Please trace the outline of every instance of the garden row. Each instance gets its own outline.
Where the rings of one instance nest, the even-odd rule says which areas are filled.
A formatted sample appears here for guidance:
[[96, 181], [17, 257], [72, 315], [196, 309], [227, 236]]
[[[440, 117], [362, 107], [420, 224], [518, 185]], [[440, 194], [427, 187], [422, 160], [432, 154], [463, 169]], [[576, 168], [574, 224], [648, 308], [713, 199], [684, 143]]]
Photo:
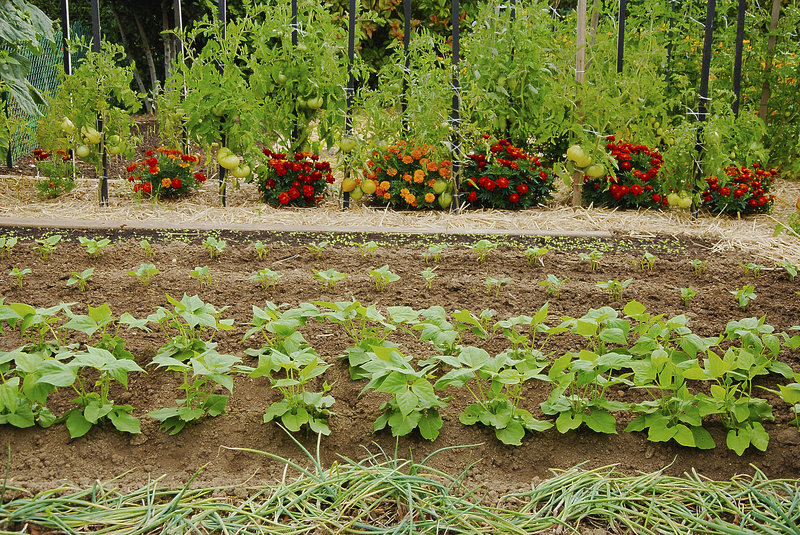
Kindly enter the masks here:
[[[169, 371], [182, 379], [176, 405], [147, 412], [173, 435], [188, 424], [224, 413], [236, 374], [267, 378], [282, 397], [265, 412], [263, 421], [279, 420], [288, 430], [327, 434], [335, 392], [323, 377], [330, 365], [308, 342], [301, 331], [309, 321], [336, 324], [351, 343], [339, 357], [346, 359], [352, 380], [367, 380], [361, 392], [375, 391], [388, 395], [373, 426], [375, 433], [389, 426], [395, 437], [418, 431], [423, 438], [435, 441], [443, 424], [440, 411], [447, 406], [453, 389], [465, 388], [474, 400], [459, 416], [461, 424], [489, 426], [502, 443], [519, 445], [527, 432], [540, 432], [554, 426], [561, 434], [585, 426], [598, 433], [617, 433], [616, 412], [627, 411], [639, 415], [626, 426], [626, 432], [647, 431], [649, 440], [705, 449], [717, 445], [704, 426], [714, 418], [727, 429], [726, 445], [740, 455], [750, 446], [765, 451], [770, 438], [762, 423], [773, 419], [771, 403], [756, 395], [759, 377], [775, 374], [793, 381], [769, 390], [791, 405], [800, 428], [800, 374], [779, 359], [783, 353], [800, 348], [800, 336], [778, 331], [757, 317], [731, 321], [717, 336], [701, 337], [689, 330], [687, 316], [666, 317], [649, 313], [636, 300], [625, 303], [621, 314], [609, 306], [590, 310], [582, 317], [563, 317], [558, 324], [548, 325], [548, 303], [531, 316], [522, 315], [496, 320], [489, 309], [477, 315], [467, 310], [447, 311], [439, 305], [420, 310], [405, 306], [378, 307], [351, 301], [302, 303], [293, 309], [273, 305], [255, 307], [242, 342], [251, 341], [241, 351], [254, 366], [243, 365], [243, 357], [218, 352], [214, 336], [234, 328], [234, 320], [222, 317], [226, 307], [218, 309], [196, 296], [184, 296], [179, 300], [167, 295], [168, 304], [139, 319], [126, 312], [115, 318], [108, 304], [88, 308], [87, 314], [74, 313], [69, 303], [38, 309], [23, 303], [0, 303], [0, 325], [17, 332], [23, 345], [0, 354], [0, 423], [23, 427], [64, 422], [72, 438], [86, 434], [95, 424], [108, 423], [122, 432], [139, 433], [140, 424], [131, 405], [115, 404], [112, 393], [128, 386], [129, 374], [145, 372], [127, 349], [123, 331], [160, 331], [165, 339], [148, 366]], [[524, 406], [526, 388], [552, 388], [539, 410], [554, 420], [538, 419]], [[73, 407], [57, 418], [48, 408], [48, 397], [59, 388], [74, 390]], [[431, 356], [419, 359], [405, 354], [394, 336], [403, 333], [426, 345]], [[505, 348], [492, 356], [480, 343], [495, 333], [502, 333]], [[552, 344], [564, 335], [580, 342], [562, 355], [553, 355]], [[644, 393], [634, 403], [617, 400], [620, 389]]]

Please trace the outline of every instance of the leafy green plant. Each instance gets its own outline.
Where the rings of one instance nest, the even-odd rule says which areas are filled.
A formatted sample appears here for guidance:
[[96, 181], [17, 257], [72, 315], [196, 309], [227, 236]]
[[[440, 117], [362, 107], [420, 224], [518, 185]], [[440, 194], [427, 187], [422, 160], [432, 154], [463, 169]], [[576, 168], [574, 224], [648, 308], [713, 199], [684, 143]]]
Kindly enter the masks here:
[[500, 290], [503, 284], [508, 283], [512, 281], [512, 277], [504, 277], [500, 278], [488, 277], [486, 279], [487, 295], [491, 293], [493, 289], [496, 290], [495, 296], [499, 296]]
[[137, 269], [128, 271], [127, 274], [133, 276], [137, 278], [142, 286], [149, 286], [151, 278], [155, 275], [159, 273], [159, 271], [156, 266], [152, 264], [142, 263]]
[[790, 281], [794, 281], [798, 273], [798, 265], [789, 261], [783, 261], [780, 265], [785, 271]]
[[690, 288], [680, 288], [681, 297], [683, 301], [685, 307], [688, 307], [690, 302], [696, 295], [696, 291]]
[[690, 262], [696, 276], [701, 278], [707, 266], [707, 261], [699, 259], [692, 259]]
[[171, 308], [159, 307], [146, 318], [148, 322], [158, 324], [161, 331], [169, 340], [157, 352], [157, 356], [163, 354], [185, 361], [192, 354], [202, 352], [205, 348], [205, 343], [209, 343], [219, 331], [229, 331], [233, 329], [234, 320], [230, 318], [221, 318], [222, 314], [228, 307], [218, 309], [211, 304], [205, 302], [196, 295], [190, 296], [184, 294], [180, 300], [175, 299], [170, 294], [165, 294]]
[[744, 270], [745, 276], [752, 272], [754, 278], [758, 278], [763, 270], [767, 268], [765, 266], [751, 262], [746, 264], [738, 264], [745, 269]]
[[349, 276], [348, 275], [337, 271], [333, 268], [330, 268], [324, 271], [313, 269], [313, 276], [316, 280], [320, 281], [323, 287], [333, 290], [335, 290], [337, 284]]
[[315, 253], [318, 259], [321, 259], [326, 248], [330, 243], [329, 241], [326, 240], [318, 242], [312, 242], [305, 247], [311, 252]]
[[645, 252], [642, 258], [639, 263], [643, 271], [653, 271], [657, 258], [657, 256], [649, 252]]
[[428, 246], [426, 253], [424, 253], [424, 256], [426, 263], [431, 259], [435, 262], [439, 262], [442, 253], [447, 249], [448, 245], [444, 243]]
[[627, 279], [622, 281], [616, 280], [610, 280], [606, 282], [597, 282], [597, 286], [607, 292], [612, 300], [622, 300], [625, 290], [631, 283], [634, 279]]
[[783, 385], [778, 385], [779, 390], [766, 389], [769, 391], [779, 396], [782, 401], [792, 406], [792, 410], [796, 417], [792, 421], [800, 432], [800, 374], [794, 373], [792, 375], [794, 382]]
[[262, 260], [264, 259], [269, 251], [268, 246], [259, 240], [254, 243], [254, 248], [256, 252], [259, 259]]
[[524, 253], [527, 260], [530, 265], [534, 265], [534, 262], [538, 262], [544, 268], [544, 258], [550, 250], [546, 247], [529, 247]]
[[36, 245], [33, 249], [42, 259], [46, 259], [54, 253], [58, 244], [62, 239], [61, 235], [57, 234], [35, 240]]
[[746, 310], [752, 300], [756, 299], [757, 295], [754, 291], [754, 286], [750, 285], [744, 285], [743, 287], [736, 290], [731, 290], [730, 292], [736, 299], [739, 306], [742, 310]]
[[376, 252], [379, 246], [375, 241], [369, 241], [365, 243], [357, 244], [359, 248], [362, 257], [366, 257], [368, 255], [374, 258]]
[[11, 257], [13, 250], [14, 246], [18, 243], [18, 239], [13, 236], [0, 236], [0, 258]]
[[50, 356], [54, 354], [62, 348], [62, 332], [63, 328], [58, 326], [63, 322], [64, 317], [62, 313], [69, 313], [70, 303], [65, 303], [45, 308], [36, 308], [24, 303], [8, 303], [0, 306], [0, 322], [4, 322], [13, 330], [19, 331], [21, 337], [27, 340], [26, 351], [37, 351]]
[[537, 283], [545, 287], [546, 287], [547, 294], [557, 299], [561, 297], [560, 296], [562, 286], [570, 279], [566, 277], [563, 279], [561, 279], [556, 276], [552, 274], [548, 274], [546, 279]]
[[77, 285], [80, 291], [85, 291], [87, 284], [94, 272], [94, 268], [90, 267], [80, 272], [71, 272], [66, 284], [68, 286]]
[[152, 246], [148, 240], [142, 239], [139, 243], [140, 248], [143, 250], [145, 258], [151, 259], [155, 257], [155, 252]]
[[589, 263], [590, 269], [592, 271], [596, 271], [600, 265], [600, 261], [603, 257], [603, 253], [596, 250], [594, 250], [589, 253], [578, 253], [579, 258], [583, 261]]
[[251, 280], [257, 282], [265, 291], [276, 286], [277, 282], [283, 275], [268, 268], [263, 268], [251, 276]]
[[206, 288], [210, 286], [212, 282], [212, 276], [209, 270], [209, 266], [197, 266], [190, 272], [190, 276], [195, 279], [199, 282], [201, 288]]
[[376, 269], [369, 270], [369, 274], [373, 279], [376, 285], [376, 289], [381, 292], [386, 290], [389, 284], [398, 281], [401, 277], [389, 270], [388, 264]]
[[467, 245], [467, 247], [473, 250], [476, 255], [476, 259], [478, 263], [484, 263], [491, 251], [497, 248], [497, 244], [488, 240], [482, 239], [472, 245]]
[[227, 243], [225, 240], [216, 238], [215, 236], [208, 236], [202, 244], [206, 249], [209, 254], [209, 258], [213, 260], [216, 257], [220, 256], [227, 245]]
[[88, 255], [95, 258], [101, 256], [104, 250], [111, 245], [111, 240], [108, 238], [103, 238], [98, 240], [87, 238], [82, 236], [78, 238], [80, 245], [86, 249]]
[[135, 328], [144, 332], [149, 332], [146, 319], [137, 319], [127, 312], [122, 314], [118, 319], [115, 318], [108, 304], [104, 304], [97, 307], [89, 305], [87, 314], [75, 314], [68, 307], [65, 311], [69, 319], [63, 326], [63, 330], [70, 330], [84, 334], [87, 338], [87, 343], [91, 343], [95, 347], [109, 351], [117, 358], [133, 360], [135, 356], [125, 348], [126, 340], [120, 336], [120, 330], [124, 325], [128, 329]]
[[9, 273], [9, 275], [17, 278], [18, 287], [23, 289], [24, 283], [24, 277], [32, 272], [31, 268], [23, 268], [13, 267]]
[[437, 276], [435, 272], [436, 268], [426, 267], [426, 269], [421, 272], [421, 275], [425, 281], [425, 289], [432, 290], [433, 279]]

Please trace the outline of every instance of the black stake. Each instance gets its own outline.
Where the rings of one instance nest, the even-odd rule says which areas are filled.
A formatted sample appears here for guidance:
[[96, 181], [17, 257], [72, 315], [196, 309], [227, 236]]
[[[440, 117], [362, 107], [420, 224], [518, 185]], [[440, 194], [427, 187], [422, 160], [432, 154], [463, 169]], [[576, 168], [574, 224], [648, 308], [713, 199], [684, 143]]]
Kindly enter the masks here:
[[[224, 208], [227, 204], [226, 172], [225, 168], [219, 165], [219, 191], [222, 205]], [[223, 41], [226, 37], [227, 9], [227, 4], [226, 0], [218, 0], [218, 19], [222, 26], [222, 35]], [[223, 146], [227, 146], [227, 136], [223, 133], [221, 142]], [[221, 73], [223, 70], [223, 66], [218, 64], [218, 67]]]
[[[99, 202], [101, 206], [108, 206], [108, 183], [106, 174], [107, 164], [107, 156], [104, 146], [104, 135], [99, 145], [100, 155], [99, 182], [100, 180], [100, 197]], [[100, 23], [99, 0], [92, 0], [92, 23], [93, 37], [92, 48], [95, 53], [101, 53], [101, 38]], [[99, 114], [96, 121], [98, 132], [103, 132], [103, 118]]]
[[459, 126], [460, 122], [459, 110], [460, 102], [460, 84], [458, 75], [460, 47], [459, 40], [460, 6], [458, 0], [452, 0], [452, 81], [453, 91], [451, 113], [451, 123], [452, 127], [451, 138], [452, 161], [451, 172], [455, 183], [454, 192], [454, 198], [456, 206], [460, 206], [459, 197], [459, 191], [457, 178], [459, 174], [460, 166], [460, 139], [459, 141], [460, 130]]
[[[707, 4], [707, 12], [706, 17], [701, 72], [699, 96], [698, 117], [699, 126], [698, 124], [696, 143], [696, 150], [698, 154], [696, 164], [695, 180], [692, 186], [692, 195], [696, 193], [698, 183], [702, 180], [703, 170], [702, 162], [704, 149], [702, 143], [703, 123], [706, 121], [707, 111], [706, 103], [708, 99], [708, 86], [711, 57], [711, 50], [713, 38], [713, 31], [716, 0], [709, 0]], [[693, 209], [693, 214], [697, 213], [696, 205]]]
[[404, 62], [403, 78], [401, 100], [401, 123], [404, 134], [408, 134], [409, 130], [407, 114], [406, 112], [408, 103], [407, 96], [409, 81], [410, 62], [409, 51], [411, 28], [411, 0], [403, 0], [404, 8], [404, 33], [403, 40]]
[[627, 4], [627, 0], [619, 0], [619, 21], [618, 36], [617, 59], [617, 73], [621, 73], [623, 69], [624, 53], [624, 41]]
[[[181, 0], [174, 0], [173, 5], [176, 30], [182, 35], [184, 27], [183, 25]], [[182, 131], [182, 141], [184, 152], [189, 153], [189, 145], [188, 132], [185, 125], [182, 120], [181, 132]], [[178, 39], [180, 54], [180, 61], [183, 62], [185, 53], [183, 40], [179, 35]], [[185, 97], [186, 88], [184, 83], [184, 87], [180, 97], [182, 103]]]
[[[346, 89], [346, 101], [345, 136], [352, 136], [353, 128], [353, 122], [352, 113], [355, 87], [355, 80], [353, 72], [353, 68], [355, 53], [355, 33], [356, 11], [356, 0], [350, 0], [349, 5], [348, 40], [348, 85]], [[350, 159], [350, 155], [345, 155], [345, 167], [344, 172], [345, 178], [350, 178], [351, 174]], [[343, 197], [343, 206], [345, 209], [349, 208], [350, 200], [350, 192], [344, 192]]]
[[738, 119], [741, 88], [741, 74], [743, 47], [744, 28], [746, 7], [746, 0], [739, 0], [738, 4], [737, 21], [737, 27], [735, 51], [735, 57], [733, 79], [733, 89], [735, 96], [732, 108], [734, 114]]
[[[292, 30], [291, 37], [293, 49], [296, 49], [298, 44], [298, 7], [297, 0], [292, 0], [291, 7], [292, 14], [291, 15], [292, 19], [291, 24]], [[292, 141], [293, 145], [297, 141], [298, 135], [298, 126], [299, 118], [296, 114], [295, 116], [292, 133]], [[302, 98], [305, 95], [301, 95]]]

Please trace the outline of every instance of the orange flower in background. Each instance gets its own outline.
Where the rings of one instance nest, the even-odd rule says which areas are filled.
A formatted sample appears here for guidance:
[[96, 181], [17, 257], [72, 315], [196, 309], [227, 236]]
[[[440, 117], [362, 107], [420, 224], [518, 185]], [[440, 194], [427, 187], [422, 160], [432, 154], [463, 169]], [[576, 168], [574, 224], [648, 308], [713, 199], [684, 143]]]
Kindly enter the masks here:
[[391, 185], [388, 181], [381, 181], [379, 185], [382, 190], [387, 191], [390, 189]]
[[443, 160], [441, 163], [441, 167], [444, 168], [450, 168], [451, 166], [451, 161], [449, 160]]
[[421, 169], [417, 169], [414, 173], [414, 182], [419, 184], [423, 183], [425, 177], [425, 173]]
[[390, 193], [387, 192], [383, 194], [383, 198], [386, 200], [390, 200], [391, 198], [391, 197]]
[[439, 167], [437, 163], [433, 161], [429, 161], [426, 166], [427, 170], [431, 172], [434, 172], [438, 171]]
[[435, 196], [434, 194], [429, 192], [430, 193], [426, 193], [425, 197], [425, 201], [428, 203], [430, 203], [434, 202], [435, 198]]
[[162, 177], [161, 186], [164, 188], [168, 188], [170, 187], [172, 182], [170, 178], [165, 178], [167, 177], [163, 178]]
[[411, 155], [413, 159], [418, 159], [422, 158], [423, 154], [421, 150], [418, 148], [414, 150]]
[[[410, 204], [414, 204], [416, 201], [416, 197], [412, 194], [410, 194], [405, 197], [406, 201]], [[388, 199], [386, 196], [385, 199], [386, 197], [388, 201]]]
[[403, 156], [402, 160], [404, 164], [409, 164], [413, 163], [414, 159], [410, 156], [408, 155], [404, 155], [406, 156]]
[[449, 178], [450, 174], [450, 169], [443, 166], [439, 169], [439, 175], [443, 178]]
[[375, 195], [379, 197], [385, 196], [384, 195], [385, 192], [382, 188], [378, 187], [377, 187], [375, 191]]
[[389, 168], [386, 172], [388, 173], [386, 174], [393, 177], [396, 176], [398, 174], [398, 170], [394, 168]]
[[404, 173], [402, 177], [404, 181], [409, 182], [413, 181], [412, 180], [412, 176], [408, 173]]
[[433, 187], [435, 184], [436, 180], [432, 178], [427, 181], [427, 186], [433, 188]]
[[409, 194], [410, 193], [408, 189], [409, 188], [402, 188], [400, 192], [401, 196], [405, 196]]

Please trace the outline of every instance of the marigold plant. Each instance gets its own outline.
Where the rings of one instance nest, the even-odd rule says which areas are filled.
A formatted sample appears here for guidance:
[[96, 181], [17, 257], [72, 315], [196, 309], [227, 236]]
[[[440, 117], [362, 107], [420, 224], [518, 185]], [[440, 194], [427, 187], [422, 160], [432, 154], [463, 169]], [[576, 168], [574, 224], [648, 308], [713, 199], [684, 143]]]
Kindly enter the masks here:
[[145, 153], [146, 159], [128, 164], [126, 169], [128, 176], [128, 181], [134, 183], [133, 189], [134, 193], [140, 193], [159, 198], [175, 198], [187, 195], [195, 191], [208, 178], [201, 172], [195, 170], [200, 163], [202, 158], [198, 155], [186, 154], [178, 150], [160, 147], [154, 150], [149, 150]]
[[500, 139], [490, 145], [490, 136], [484, 135], [483, 140], [476, 145], [474, 152], [468, 155], [468, 161], [464, 169], [464, 178], [461, 183], [462, 198], [469, 206], [504, 209], [525, 209], [551, 198], [555, 187], [553, 178], [544, 170], [538, 157], [529, 155], [505, 139]]
[[289, 159], [285, 153], [274, 152], [266, 148], [262, 150], [268, 160], [265, 166], [266, 172], [259, 172], [257, 180], [262, 199], [266, 203], [272, 206], [313, 206], [320, 202], [327, 185], [334, 182], [330, 163], [326, 161], [319, 161], [319, 155], [304, 151], [296, 153]]
[[[366, 194], [371, 192], [374, 202], [380, 204], [388, 204], [399, 210], [407, 210], [449, 208], [452, 200], [451, 164], [449, 160], [437, 160], [431, 146], [410, 141], [399, 141], [383, 151], [373, 151], [373, 158], [368, 161], [360, 187]], [[374, 193], [372, 188], [368, 182], [372, 182], [374, 186]]]
[[596, 178], [584, 176], [583, 195], [584, 202], [605, 206], [625, 208], [637, 208], [644, 207], [655, 208], [669, 205], [662, 187], [658, 175], [663, 163], [663, 157], [659, 152], [644, 145], [623, 142], [617, 143], [613, 136], [608, 136], [606, 148], [618, 163], [618, 171]]
[[36, 167], [38, 173], [42, 178], [36, 182], [36, 187], [41, 197], [48, 198], [55, 198], [62, 194], [70, 192], [76, 185], [72, 176], [73, 170], [72, 160], [70, 154], [62, 150], [58, 150], [54, 155], [41, 149], [36, 148], [33, 152]]
[[738, 214], [765, 213], [770, 211], [776, 198], [769, 191], [778, 173], [774, 170], [765, 170], [758, 164], [753, 164], [752, 168], [731, 166], [725, 169], [726, 178], [720, 179], [713, 176], [706, 178], [706, 188], [701, 195], [701, 202], [703, 206], [716, 213]]

